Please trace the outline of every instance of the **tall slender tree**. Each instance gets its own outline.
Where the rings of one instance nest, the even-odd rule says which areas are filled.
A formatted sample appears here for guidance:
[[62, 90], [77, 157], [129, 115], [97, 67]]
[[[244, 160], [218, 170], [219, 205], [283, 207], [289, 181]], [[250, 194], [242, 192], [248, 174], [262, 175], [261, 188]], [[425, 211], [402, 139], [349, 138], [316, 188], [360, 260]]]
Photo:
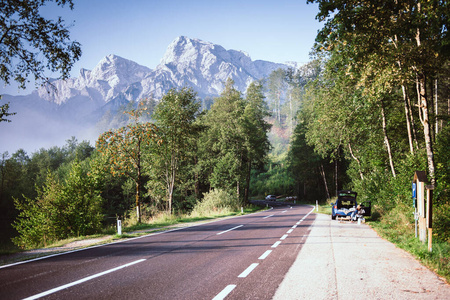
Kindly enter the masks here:
[[[426, 88], [428, 79], [432, 77], [444, 64], [450, 55], [449, 47], [450, 41], [450, 35], [448, 34], [450, 6], [446, 1], [428, 1], [424, 0], [402, 1], [386, 1], [382, 2], [374, 0], [356, 1], [350, 1], [308, 0], [308, 3], [319, 3], [318, 19], [326, 22], [324, 27], [319, 33], [316, 40], [316, 49], [320, 51], [345, 53], [351, 56], [353, 69], [364, 67], [364, 62], [375, 58], [379, 61], [384, 61], [398, 68], [402, 85], [415, 80], [417, 92], [417, 103], [424, 136], [428, 165], [428, 173], [434, 184], [435, 168], [432, 135], [430, 124], [430, 110], [428, 106], [429, 96]], [[404, 99], [409, 98], [404, 94]], [[405, 108], [405, 112], [409, 109]]]
[[244, 137], [247, 157], [246, 158], [247, 167], [244, 194], [244, 201], [248, 203], [251, 170], [255, 168], [262, 168], [267, 159], [267, 156], [271, 146], [268, 137], [268, 132], [272, 126], [265, 120], [271, 115], [264, 100], [263, 87], [261, 83], [257, 82], [252, 82], [247, 89], [246, 93], [244, 113]]
[[172, 89], [163, 97], [156, 107], [153, 116], [156, 122], [162, 142], [155, 153], [157, 154], [154, 158], [154, 170], [164, 182], [166, 187], [166, 194], [168, 206], [168, 211], [172, 214], [173, 196], [175, 187], [181, 176], [184, 176], [183, 181], [188, 181], [188, 176], [187, 172], [191, 173], [192, 165], [188, 166], [188, 162], [192, 161], [195, 144], [195, 138], [198, 134], [199, 128], [195, 123], [196, 118], [200, 113], [201, 104], [196, 98], [196, 93], [191, 89], [183, 88], [179, 90]]

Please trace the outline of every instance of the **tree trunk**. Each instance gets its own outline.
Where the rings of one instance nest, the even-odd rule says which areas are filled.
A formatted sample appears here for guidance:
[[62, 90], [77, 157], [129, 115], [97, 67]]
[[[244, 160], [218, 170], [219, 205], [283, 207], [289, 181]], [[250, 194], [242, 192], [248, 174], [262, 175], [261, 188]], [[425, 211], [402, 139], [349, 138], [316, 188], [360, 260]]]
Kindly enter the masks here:
[[338, 182], [338, 163], [340, 154], [340, 150], [338, 146], [337, 151], [337, 153], [335, 163], [335, 195], [338, 195], [338, 189], [339, 191]]
[[[418, 144], [415, 132], [414, 121], [412, 112], [410, 99], [408, 96], [405, 84], [405, 81], [403, 80], [401, 85], [404, 103], [405, 109], [405, 114], [407, 126], [408, 136], [410, 148], [410, 153], [414, 155], [413, 139], [413, 135], [416, 146], [417, 151], [418, 149]], [[398, 39], [396, 34], [393, 39], [394, 43], [393, 43], [395, 48], [398, 49], [397, 43]], [[402, 65], [400, 61], [397, 61], [400, 70], [402, 70]]]
[[411, 118], [411, 126], [413, 137], [414, 143], [416, 150], [419, 150], [419, 146], [416, 129], [415, 122], [414, 113], [413, 115], [411, 100], [409, 96], [407, 96], [408, 105], [410, 120]]
[[140, 188], [139, 183], [136, 183], [136, 211], [138, 223], [141, 223], [140, 205], [140, 199], [139, 201], [140, 195]]
[[413, 140], [412, 136], [411, 119], [410, 114], [410, 110], [408, 98], [406, 91], [406, 88], [404, 84], [401, 85], [403, 96], [404, 105], [405, 111], [405, 116], [407, 128], [408, 137], [410, 149], [410, 153], [413, 154], [414, 154]]
[[251, 176], [251, 161], [250, 161], [247, 163], [246, 186], [244, 190], [244, 203], [248, 203], [249, 195], [249, 188]]
[[434, 82], [434, 92], [435, 112], [435, 139], [439, 131], [438, 112], [438, 91], [437, 93], [438, 85], [438, 79], [436, 78]]
[[359, 172], [361, 180], [364, 180], [364, 176], [361, 169], [361, 165], [360, 161], [354, 154], [350, 143], [348, 144], [349, 150], [349, 151], [353, 159], [356, 160], [356, 161], [358, 165]]
[[141, 223], [141, 216], [140, 205], [140, 201], [141, 179], [141, 171], [140, 167], [139, 158], [138, 159], [138, 163], [137, 170], [136, 189], [136, 211], [138, 223]]
[[429, 117], [426, 88], [426, 76], [422, 73], [417, 73], [417, 78], [416, 82], [418, 93], [418, 98], [419, 114], [421, 122], [423, 126], [424, 135], [427, 155], [427, 159], [429, 175], [431, 179], [431, 183], [435, 186], [435, 171], [434, 156], [432, 138], [432, 134], [430, 126]]
[[322, 177], [324, 181], [325, 189], [326, 189], [327, 199], [330, 199], [331, 198], [330, 195], [328, 188], [326, 177], [326, 176], [323, 165], [322, 163], [320, 166], [320, 172]]
[[141, 158], [140, 153], [141, 148], [140, 139], [138, 139], [138, 144], [137, 151], [138, 151], [136, 163], [137, 169], [136, 189], [136, 210], [138, 223], [141, 223], [141, 215], [140, 204], [140, 200], [141, 194], [140, 196], [141, 184]]
[[388, 154], [391, 171], [393, 175], [393, 177], [396, 177], [396, 174], [394, 166], [391, 148], [390, 143], [387, 132], [386, 120], [385, 111], [384, 107], [383, 100], [380, 100], [381, 113], [382, 119], [382, 126], [384, 138], [384, 143], [385, 143]]
[[[200, 199], [200, 187], [199, 172], [197, 171], [194, 172], [195, 182], [195, 188], [194, 186], [195, 191], [196, 199]], [[195, 155], [194, 160], [195, 165], [196, 167], [198, 163], [198, 159], [197, 155]]]
[[169, 214], [172, 214], [173, 194], [175, 180], [177, 163], [176, 164], [176, 159], [175, 159], [172, 154], [171, 162], [171, 166], [169, 182], [168, 187], [168, 203], [169, 207], [168, 208]]

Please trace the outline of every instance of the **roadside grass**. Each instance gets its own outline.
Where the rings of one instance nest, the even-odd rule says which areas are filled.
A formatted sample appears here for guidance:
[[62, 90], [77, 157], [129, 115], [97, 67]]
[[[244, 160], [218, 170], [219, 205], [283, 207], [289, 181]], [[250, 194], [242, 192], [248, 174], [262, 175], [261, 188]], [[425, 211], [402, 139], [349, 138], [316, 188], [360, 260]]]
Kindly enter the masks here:
[[23, 250], [18, 247], [11, 242], [13, 241], [8, 240], [0, 241], [0, 255], [9, 255], [23, 251]]
[[331, 206], [328, 202], [328, 204], [322, 204], [318, 206], [319, 210], [318, 209], [318, 213], [331, 215]]

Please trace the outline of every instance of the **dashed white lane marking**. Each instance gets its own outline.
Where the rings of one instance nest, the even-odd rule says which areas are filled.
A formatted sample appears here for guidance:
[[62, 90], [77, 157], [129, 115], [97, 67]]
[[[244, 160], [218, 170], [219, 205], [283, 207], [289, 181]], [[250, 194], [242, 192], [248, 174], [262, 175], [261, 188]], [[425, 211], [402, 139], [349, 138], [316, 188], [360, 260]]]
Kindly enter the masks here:
[[248, 276], [259, 264], [258, 263], [254, 263], [252, 264], [243, 272], [237, 277], [241, 278], [244, 278]]
[[288, 210], [284, 210], [284, 211], [281, 212], [283, 213], [288, 212], [286, 211]]
[[267, 250], [264, 254], [259, 257], [259, 260], [263, 260], [273, 251], [271, 250]]
[[282, 241], [278, 241], [274, 243], [271, 247], [272, 248], [276, 248], [281, 242]]
[[[271, 247], [272, 248], [276, 248], [281, 242], [282, 239], [283, 240], [287, 238], [289, 233], [290, 233], [307, 217], [313, 212], [315, 208], [314, 208], [299, 221], [285, 234], [280, 238], [280, 241], [275, 242]], [[237, 286], [235, 285], [228, 285], [224, 290], [215, 297], [214, 296], [213, 300], [222, 300]], [[259, 264], [258, 263], [254, 263], [251, 265], [243, 272], [237, 277], [241, 278], [244, 278], [248, 276]], [[260, 260], [264, 259], [273, 251], [271, 250], [267, 250], [263, 255], [259, 257]], [[235, 229], [243, 226], [244, 225], [240, 225], [223, 232], [219, 233], [218, 234], [218, 235]], [[274, 216], [273, 214], [262, 218], [265, 219]], [[281, 213], [283, 213], [287, 212], [287, 210], [286, 210]]]
[[219, 233], [216, 234], [219, 235], [220, 235], [227, 232], [234, 230], [243, 226], [245, 225], [240, 225], [235, 227], [234, 227], [225, 231], [223, 231]]
[[233, 291], [236, 286], [237, 285], [229, 285], [223, 289], [220, 293], [213, 298], [213, 300], [221, 300], [225, 299], [226, 296]]
[[37, 299], [54, 293], [73, 286], [77, 285], [96, 278], [116, 271], [130, 266], [144, 261], [147, 259], [141, 259], [115, 268], [99, 273], [90, 276], [62, 286], [43, 292], [27, 298], [25, 300]]

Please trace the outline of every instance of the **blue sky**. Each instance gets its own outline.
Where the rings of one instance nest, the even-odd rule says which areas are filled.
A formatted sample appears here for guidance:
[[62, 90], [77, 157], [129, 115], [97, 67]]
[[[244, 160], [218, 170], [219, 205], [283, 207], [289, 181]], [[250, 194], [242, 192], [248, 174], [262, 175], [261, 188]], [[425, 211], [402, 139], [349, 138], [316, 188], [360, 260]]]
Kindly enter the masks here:
[[[72, 69], [72, 77], [77, 77], [81, 68], [92, 69], [107, 54], [116, 54], [153, 69], [157, 66], [167, 47], [175, 38], [182, 35], [218, 44], [227, 49], [241, 50], [247, 52], [253, 60], [266, 60], [276, 62], [296, 61], [303, 63], [309, 61], [309, 54], [317, 32], [323, 26], [315, 18], [318, 11], [317, 4], [306, 4], [306, 0], [230, 0], [224, 1], [204, 0], [75, 0], [73, 10], [52, 5], [44, 9], [43, 13], [49, 18], [63, 17], [67, 24], [71, 24], [71, 37], [82, 44], [82, 56]], [[17, 94], [17, 88], [0, 86], [0, 93]]]

